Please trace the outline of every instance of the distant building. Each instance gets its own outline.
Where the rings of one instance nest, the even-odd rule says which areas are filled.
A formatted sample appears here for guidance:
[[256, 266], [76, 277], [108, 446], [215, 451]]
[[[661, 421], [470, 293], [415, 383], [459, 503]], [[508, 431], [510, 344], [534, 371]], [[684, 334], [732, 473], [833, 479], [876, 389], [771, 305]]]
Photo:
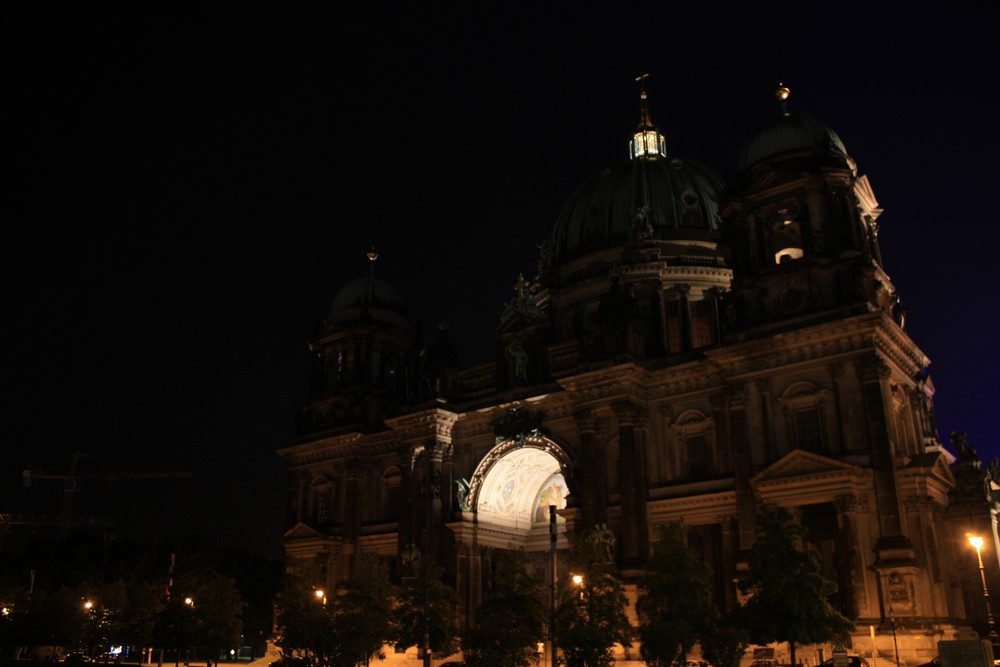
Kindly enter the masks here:
[[[545, 568], [550, 504], [557, 505], [560, 550], [581, 530], [598, 527], [613, 534], [614, 555], [626, 581], [646, 559], [660, 523], [683, 520], [690, 542], [714, 568], [718, 603], [730, 609], [739, 603], [736, 582], [753, 539], [755, 511], [763, 502], [791, 507], [808, 531], [805, 547], [818, 551], [826, 576], [838, 583], [835, 605], [857, 623], [852, 652], [871, 657], [874, 625], [879, 658], [892, 658], [894, 622], [900, 653], [912, 663], [935, 656], [937, 640], [974, 636], [970, 626], [984, 618], [975, 552], [964, 542], [967, 530], [990, 530], [986, 496], [964, 495], [965, 517], [950, 504], [955, 458], [938, 441], [928, 360], [904, 330], [904, 312], [882, 262], [877, 237], [880, 209], [871, 186], [833, 130], [807, 114], [782, 110], [746, 140], [736, 174], [727, 184], [702, 164], [670, 155], [643, 95], [626, 165], [597, 174], [569, 199], [540, 254], [538, 276], [519, 280], [499, 322], [495, 360], [461, 369], [444, 331], [434, 345], [420, 345], [397, 292], [371, 272], [341, 288], [313, 340], [313, 386], [294, 444], [279, 451], [290, 467], [289, 525], [284, 542], [290, 565], [307, 560], [319, 568], [330, 588], [349, 578], [358, 559], [380, 557], [404, 575], [406, 554], [429, 551], [459, 592], [462, 623], [469, 623], [482, 594], [492, 550], [523, 546]], [[984, 555], [996, 577], [995, 539], [988, 539]]]

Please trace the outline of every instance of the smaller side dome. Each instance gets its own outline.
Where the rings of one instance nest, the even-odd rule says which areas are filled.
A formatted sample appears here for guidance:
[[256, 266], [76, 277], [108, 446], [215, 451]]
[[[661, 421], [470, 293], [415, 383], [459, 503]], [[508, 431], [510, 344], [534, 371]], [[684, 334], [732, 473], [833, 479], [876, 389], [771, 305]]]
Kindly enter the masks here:
[[786, 153], [808, 151], [821, 158], [832, 158], [850, 166], [850, 159], [843, 143], [839, 136], [825, 124], [804, 113], [787, 113], [766, 122], [755, 131], [743, 145], [739, 162], [739, 170], [743, 171], [759, 161]]

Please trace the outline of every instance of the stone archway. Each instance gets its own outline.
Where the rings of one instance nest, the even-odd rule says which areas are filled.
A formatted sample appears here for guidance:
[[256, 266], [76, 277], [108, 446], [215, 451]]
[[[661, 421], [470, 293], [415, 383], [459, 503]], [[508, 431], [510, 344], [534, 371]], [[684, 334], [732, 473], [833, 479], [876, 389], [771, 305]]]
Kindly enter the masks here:
[[549, 520], [548, 507], [553, 504], [559, 509], [565, 508], [569, 489], [566, 477], [571, 469], [569, 458], [564, 450], [546, 438], [532, 438], [527, 440], [502, 442], [487, 454], [477, 468], [470, 483], [469, 500], [479, 526], [508, 536], [512, 541], [523, 542], [533, 533], [545, 532]]

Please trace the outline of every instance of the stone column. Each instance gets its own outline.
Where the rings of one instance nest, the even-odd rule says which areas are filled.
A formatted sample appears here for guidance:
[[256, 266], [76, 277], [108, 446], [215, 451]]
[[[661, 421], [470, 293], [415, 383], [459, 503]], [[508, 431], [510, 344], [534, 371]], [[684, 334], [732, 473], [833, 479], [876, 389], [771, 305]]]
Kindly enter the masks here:
[[874, 606], [869, 599], [866, 584], [867, 569], [861, 545], [858, 538], [858, 531], [862, 526], [867, 525], [867, 521], [859, 521], [859, 513], [867, 512], [867, 497], [845, 494], [835, 498], [834, 503], [837, 511], [838, 529], [838, 549], [841, 550], [838, 577], [838, 585], [843, 593], [846, 605], [845, 613], [850, 617], [865, 616], [874, 617]]
[[432, 563], [440, 563], [441, 547], [440, 543], [442, 520], [442, 493], [446, 493], [442, 472], [442, 465], [444, 454], [444, 449], [440, 443], [436, 443], [428, 449], [427, 461], [426, 502], [430, 505], [427, 509], [428, 551]]
[[894, 453], [887, 426], [890, 368], [882, 359], [876, 358], [864, 367], [860, 368], [863, 400], [874, 479], [876, 504], [879, 534], [875, 547], [880, 560], [887, 559], [897, 561], [901, 558], [911, 563], [914, 558], [912, 543], [903, 534], [896, 476]]
[[360, 464], [352, 461], [345, 469], [346, 485], [343, 528], [344, 532], [343, 551], [343, 578], [348, 579], [353, 569], [354, 556], [357, 549], [357, 539], [360, 534], [361, 516], [363, 508], [363, 500], [360, 496], [362, 486], [361, 481], [363, 470]]
[[[592, 410], [582, 409], [573, 413], [580, 435], [581, 458], [580, 469], [580, 479], [577, 485], [580, 494], [579, 503], [582, 527], [589, 530], [599, 523], [607, 523], [606, 475], [604, 457], [598, 457], [596, 437], [597, 419]], [[603, 477], [604, 497], [599, 496], [600, 477]]]
[[[419, 504], [416, 499], [413, 471], [410, 465], [400, 465], [400, 479], [398, 521], [397, 553], [401, 554], [403, 549], [414, 542], [414, 527], [419, 525], [415, 517], [415, 509]], [[408, 463], [411, 459], [409, 450], [403, 449], [400, 453], [400, 460]]]
[[729, 387], [729, 394], [730, 446], [732, 454], [737, 515], [738, 547], [741, 551], [749, 550], [753, 545], [755, 533], [755, 509], [750, 481], [752, 476], [752, 456], [749, 430], [746, 411], [749, 395], [748, 387], [743, 385]]
[[692, 348], [691, 318], [689, 297], [691, 286], [686, 284], [678, 284], [674, 288], [679, 295], [680, 301], [679, 313], [680, 319], [681, 346], [682, 350], [688, 350]]
[[717, 521], [721, 529], [721, 560], [722, 572], [716, 581], [724, 583], [723, 589], [720, 596], [725, 605], [723, 610], [734, 610], [738, 604], [737, 592], [734, 583], [736, 572], [736, 560], [734, 533], [734, 527], [739, 528], [738, 521], [732, 516], [719, 516]]
[[636, 429], [645, 425], [645, 415], [639, 406], [629, 401], [621, 401], [613, 406], [618, 420], [620, 457], [619, 475], [621, 502], [621, 564], [626, 568], [639, 566], [647, 559], [649, 546], [648, 513], [646, 502], [646, 489], [642, 451], [642, 444], [636, 436]]

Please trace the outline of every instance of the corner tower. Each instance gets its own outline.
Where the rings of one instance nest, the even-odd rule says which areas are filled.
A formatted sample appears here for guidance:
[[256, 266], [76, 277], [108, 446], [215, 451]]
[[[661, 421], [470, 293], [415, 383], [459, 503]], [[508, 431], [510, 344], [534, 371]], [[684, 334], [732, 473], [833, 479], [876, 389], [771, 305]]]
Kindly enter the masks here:
[[368, 272], [345, 284], [336, 292], [327, 315], [318, 322], [315, 334], [309, 345], [313, 360], [309, 401], [302, 411], [299, 426], [300, 435], [343, 429], [364, 431], [384, 429], [383, 419], [398, 414], [404, 405], [415, 402], [419, 390], [417, 361], [420, 349], [414, 329], [407, 316], [404, 302], [395, 287], [376, 277], [377, 252], [367, 252]]
[[877, 241], [879, 207], [868, 179], [859, 173], [839, 136], [825, 124], [804, 113], [788, 111], [789, 89], [781, 84], [775, 94], [781, 105], [781, 114], [760, 126], [743, 145], [733, 192], [721, 214], [729, 227], [735, 253], [734, 261], [738, 277], [734, 284], [734, 301], [740, 328], [773, 328], [877, 310], [886, 312], [902, 325], [904, 316], [892, 284], [883, 267]]

